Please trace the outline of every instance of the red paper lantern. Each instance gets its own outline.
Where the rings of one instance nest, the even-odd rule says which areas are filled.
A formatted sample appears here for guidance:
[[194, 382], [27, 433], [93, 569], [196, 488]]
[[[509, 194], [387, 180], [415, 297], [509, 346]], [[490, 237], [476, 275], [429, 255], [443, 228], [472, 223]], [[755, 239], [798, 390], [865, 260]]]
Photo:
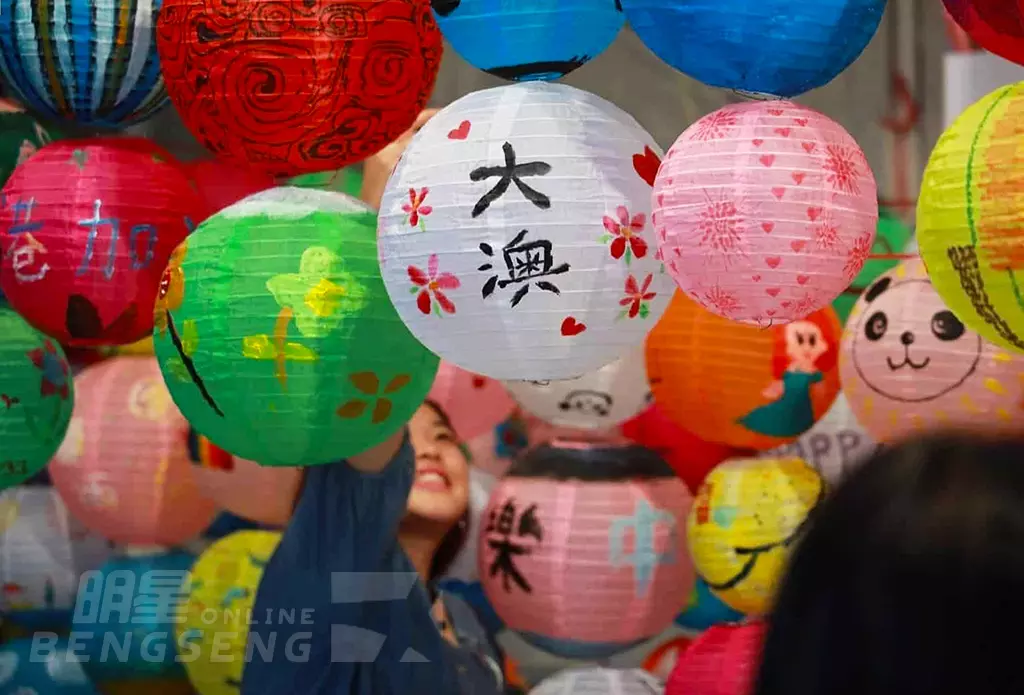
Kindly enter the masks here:
[[949, 15], [983, 48], [1013, 62], [1024, 65], [1024, 3], [1018, 0], [943, 0]]
[[635, 443], [658, 452], [687, 485], [692, 493], [696, 493], [707, 474], [722, 461], [738, 455], [741, 451], [726, 445], [706, 441], [679, 426], [659, 409], [655, 404], [622, 425], [622, 434]]
[[670, 675], [666, 685], [665, 695], [750, 695], [759, 663], [766, 627], [763, 622], [751, 622], [743, 625], [715, 625], [706, 631], [686, 649]]
[[194, 183], [199, 195], [205, 206], [201, 220], [248, 196], [276, 186], [274, 178], [250, 167], [242, 167], [214, 159], [191, 162], [185, 165], [186, 171]]
[[0, 223], [0, 287], [13, 308], [36, 328], [70, 346], [83, 347], [133, 343], [153, 330], [153, 308], [162, 275], [173, 249], [186, 237], [203, 207], [184, 170], [172, 156], [147, 140], [132, 138], [96, 138], [85, 140], [65, 140], [49, 144], [16, 169], [4, 187]]
[[441, 61], [442, 40], [427, 0], [240, 0], [231, 3], [212, 0], [168, 0], [161, 8], [157, 24], [157, 45], [167, 90], [187, 127], [207, 148], [224, 159], [255, 167], [272, 175], [289, 176], [344, 167], [376, 153], [411, 127], [430, 97]]

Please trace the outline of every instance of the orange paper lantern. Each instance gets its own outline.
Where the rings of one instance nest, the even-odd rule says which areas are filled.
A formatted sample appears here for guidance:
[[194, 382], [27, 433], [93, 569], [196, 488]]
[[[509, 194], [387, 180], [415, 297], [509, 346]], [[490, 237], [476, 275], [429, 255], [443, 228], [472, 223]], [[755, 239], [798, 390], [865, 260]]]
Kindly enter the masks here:
[[840, 390], [836, 354], [842, 329], [835, 311], [829, 306], [795, 322], [766, 329], [739, 323], [714, 315], [678, 291], [663, 317], [648, 337], [646, 355], [648, 375], [655, 401], [670, 418], [700, 438], [744, 449], [766, 450], [795, 440], [827, 412]]

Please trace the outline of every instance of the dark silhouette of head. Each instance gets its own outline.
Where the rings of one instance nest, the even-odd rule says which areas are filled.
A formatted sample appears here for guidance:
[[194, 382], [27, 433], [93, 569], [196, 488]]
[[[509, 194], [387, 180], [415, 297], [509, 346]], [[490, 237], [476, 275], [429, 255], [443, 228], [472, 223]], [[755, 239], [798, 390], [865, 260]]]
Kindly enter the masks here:
[[1015, 695], [1024, 694], [1024, 679], [1017, 628], [1024, 616], [1024, 442], [949, 435], [908, 442], [882, 451], [857, 469], [811, 514], [805, 535], [794, 550], [772, 614], [754, 695]]

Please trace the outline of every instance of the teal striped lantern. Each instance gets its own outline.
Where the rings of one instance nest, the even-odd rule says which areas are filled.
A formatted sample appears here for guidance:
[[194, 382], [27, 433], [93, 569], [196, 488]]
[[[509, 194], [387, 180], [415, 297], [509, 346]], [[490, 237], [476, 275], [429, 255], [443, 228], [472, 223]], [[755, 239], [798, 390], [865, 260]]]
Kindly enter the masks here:
[[155, 23], [161, 0], [0, 0], [0, 72], [16, 98], [30, 109], [49, 118], [74, 121], [87, 126], [121, 127], [142, 121], [155, 114], [167, 101], [155, 46]]

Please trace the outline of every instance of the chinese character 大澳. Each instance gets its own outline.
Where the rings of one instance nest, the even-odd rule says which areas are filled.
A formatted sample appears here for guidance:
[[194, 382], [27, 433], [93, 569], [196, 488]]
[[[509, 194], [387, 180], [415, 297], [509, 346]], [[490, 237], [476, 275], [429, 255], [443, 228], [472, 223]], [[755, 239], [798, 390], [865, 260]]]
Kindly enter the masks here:
[[[546, 239], [524, 241], [529, 231], [524, 229], [501, 249], [506, 269], [507, 277], [501, 278], [496, 274], [489, 277], [482, 289], [482, 297], [486, 299], [497, 289], [503, 289], [513, 284], [524, 283], [512, 296], [510, 304], [514, 308], [526, 296], [532, 283], [539, 289], [556, 294], [561, 294], [559, 289], [552, 281], [540, 279], [566, 273], [571, 268], [567, 262], [554, 267], [552, 243]], [[481, 243], [479, 247], [482, 253], [491, 258], [495, 256], [494, 250], [488, 243]], [[491, 261], [479, 266], [478, 271], [491, 271], [495, 268]]]
[[477, 218], [495, 201], [502, 197], [513, 183], [526, 199], [541, 209], [549, 209], [551, 205], [550, 198], [521, 181], [521, 177], [547, 175], [551, 170], [551, 164], [540, 161], [517, 164], [515, 151], [510, 142], [504, 142], [503, 149], [505, 164], [497, 166], [485, 166], [474, 169], [470, 174], [471, 181], [480, 182], [495, 177], [499, 177], [498, 182], [478, 200], [472, 211], [472, 217]]
[[138, 592], [133, 601], [132, 622], [145, 624], [164, 623], [179, 623], [184, 621], [184, 612], [189, 584], [189, 572], [181, 570], [152, 570], [142, 575], [138, 588]]
[[543, 529], [537, 517], [537, 505], [533, 504], [519, 514], [514, 499], [509, 497], [501, 508], [500, 513], [492, 510], [485, 532], [488, 547], [493, 551], [494, 555], [489, 567], [490, 577], [501, 575], [503, 588], [507, 592], [511, 592], [513, 583], [526, 593], [532, 593], [532, 587], [515, 564], [515, 558], [531, 554], [532, 550], [524, 541], [531, 537], [538, 543], [543, 540]]

